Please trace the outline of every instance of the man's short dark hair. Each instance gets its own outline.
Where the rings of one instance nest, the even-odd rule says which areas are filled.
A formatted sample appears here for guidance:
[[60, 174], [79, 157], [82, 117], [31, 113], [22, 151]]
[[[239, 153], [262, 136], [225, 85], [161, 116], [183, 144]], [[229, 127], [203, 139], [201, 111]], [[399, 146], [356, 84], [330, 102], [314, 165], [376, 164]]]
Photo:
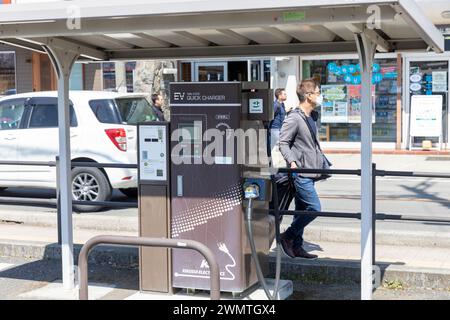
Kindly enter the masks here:
[[285, 88], [277, 88], [275, 91], [274, 96], [275, 94], [276, 99], [278, 99], [282, 92], [285, 91]]
[[154, 105], [157, 99], [158, 101], [158, 99], [160, 95], [161, 94], [156, 93], [151, 95], [151, 100]]
[[296, 92], [299, 99], [301, 103], [305, 101], [306, 99], [306, 94], [312, 92], [314, 92], [316, 88], [320, 86], [318, 82], [313, 78], [308, 78], [310, 79], [305, 79], [301, 81], [301, 82], [298, 86]]

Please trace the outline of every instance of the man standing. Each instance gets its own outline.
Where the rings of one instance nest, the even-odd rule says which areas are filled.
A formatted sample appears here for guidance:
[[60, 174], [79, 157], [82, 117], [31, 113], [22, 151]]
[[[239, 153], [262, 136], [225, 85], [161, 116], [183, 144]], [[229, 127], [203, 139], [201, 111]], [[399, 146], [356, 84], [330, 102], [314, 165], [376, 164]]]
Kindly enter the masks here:
[[158, 121], [165, 121], [164, 114], [162, 110], [162, 106], [163, 100], [162, 96], [160, 94], [154, 93], [156, 94], [152, 94], [151, 98], [152, 102], [152, 108], [155, 115], [156, 116]]
[[286, 92], [284, 88], [277, 88], [275, 91], [275, 97], [276, 99], [274, 103], [274, 118], [270, 124], [270, 150], [275, 146], [279, 139], [280, 131], [281, 128], [286, 115], [286, 110], [284, 102], [287, 100], [287, 96]]
[[[322, 169], [323, 161], [323, 155], [317, 137], [317, 131], [316, 122], [318, 113], [314, 109], [322, 104], [322, 98], [319, 86], [314, 79], [306, 79], [301, 82], [297, 89], [297, 93], [300, 103], [298, 107], [290, 111], [283, 124], [281, 129], [279, 143], [280, 151], [290, 168], [318, 169]], [[308, 215], [295, 215], [290, 227], [282, 234], [280, 238], [282, 246], [286, 254], [293, 258], [297, 257], [309, 259], [317, 258], [317, 256], [306, 252], [303, 247], [303, 238], [304, 228], [316, 218]], [[294, 174], [295, 198], [295, 209], [302, 211], [321, 211], [321, 206], [319, 198], [314, 186], [316, 181], [320, 174], [305, 174]]]

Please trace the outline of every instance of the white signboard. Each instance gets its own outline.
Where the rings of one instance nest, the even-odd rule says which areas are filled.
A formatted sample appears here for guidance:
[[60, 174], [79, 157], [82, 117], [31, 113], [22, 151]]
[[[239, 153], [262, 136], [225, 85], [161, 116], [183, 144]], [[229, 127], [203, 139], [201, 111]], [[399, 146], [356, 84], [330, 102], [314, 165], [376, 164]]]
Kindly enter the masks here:
[[139, 157], [139, 166], [140, 180], [148, 180], [167, 181], [167, 154], [168, 150], [166, 150], [167, 146], [166, 127], [161, 125], [141, 125], [139, 128], [139, 148], [140, 152]]
[[445, 71], [434, 71], [436, 72], [432, 72], [432, 91], [435, 92], [447, 92], [447, 72]]
[[410, 135], [416, 137], [440, 137], [442, 134], [442, 114], [443, 100], [441, 95], [413, 95], [411, 98], [411, 122]]

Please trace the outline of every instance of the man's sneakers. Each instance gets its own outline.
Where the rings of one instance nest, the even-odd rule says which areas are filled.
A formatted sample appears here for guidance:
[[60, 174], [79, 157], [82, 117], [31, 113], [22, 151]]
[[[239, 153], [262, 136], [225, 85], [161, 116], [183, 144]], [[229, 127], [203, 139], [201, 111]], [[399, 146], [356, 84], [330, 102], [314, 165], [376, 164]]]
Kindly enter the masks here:
[[318, 255], [311, 254], [305, 251], [302, 247], [298, 248], [294, 248], [293, 245], [293, 240], [287, 238], [285, 233], [281, 233], [283, 234], [280, 234], [280, 243], [286, 255], [292, 258], [296, 258], [296, 257], [300, 258], [309, 259], [317, 259]]

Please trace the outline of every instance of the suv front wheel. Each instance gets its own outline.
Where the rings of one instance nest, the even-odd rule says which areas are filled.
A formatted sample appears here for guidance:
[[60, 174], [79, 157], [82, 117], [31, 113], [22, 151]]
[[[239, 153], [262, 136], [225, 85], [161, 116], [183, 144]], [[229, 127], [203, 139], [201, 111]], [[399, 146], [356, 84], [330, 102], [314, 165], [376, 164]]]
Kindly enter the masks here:
[[[72, 169], [72, 194], [73, 200], [84, 201], [106, 201], [110, 200], [112, 192], [111, 188], [107, 179], [103, 172], [97, 168], [80, 167]], [[73, 205], [75, 210], [81, 212], [87, 212], [98, 211], [102, 209], [102, 206]]]

